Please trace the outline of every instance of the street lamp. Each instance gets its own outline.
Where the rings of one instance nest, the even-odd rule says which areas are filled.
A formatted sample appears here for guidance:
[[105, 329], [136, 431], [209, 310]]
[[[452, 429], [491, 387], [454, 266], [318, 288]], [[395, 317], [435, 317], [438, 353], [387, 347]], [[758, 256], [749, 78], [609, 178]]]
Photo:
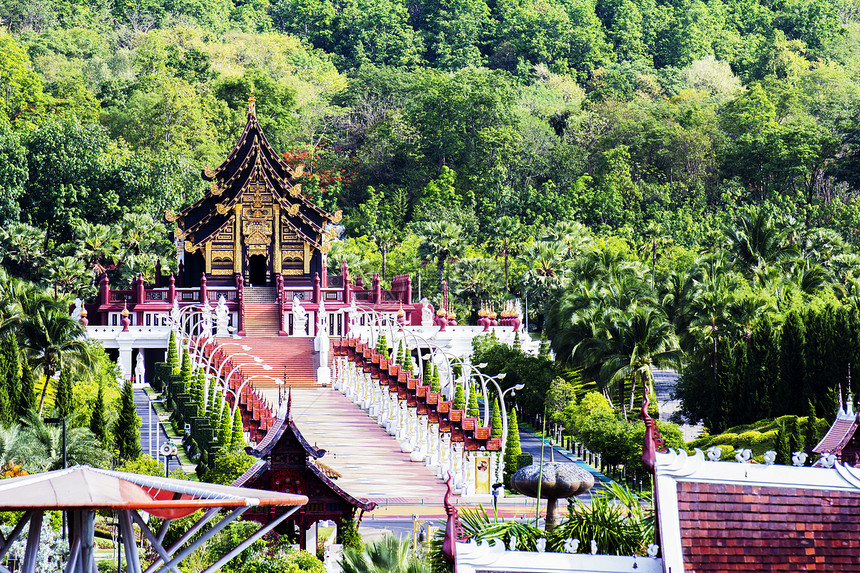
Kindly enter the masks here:
[[[180, 319], [180, 330], [181, 342], [180, 346], [186, 346], [187, 341], [187, 348], [190, 352], [192, 338], [195, 330], [198, 325], [206, 319], [202, 318], [206, 311], [198, 310], [190, 312]], [[195, 323], [191, 323], [192, 319], [199, 316]], [[195, 307], [187, 307], [191, 309]], [[186, 330], [188, 331], [186, 336]]]
[[152, 414], [154, 410], [154, 403], [163, 403], [167, 401], [166, 399], [162, 398], [163, 399], [150, 400], [149, 404], [148, 413], [149, 436], [148, 451], [151, 456], [155, 450], [155, 458], [157, 459], [159, 455], [158, 450], [159, 446], [158, 442], [159, 436], [156, 436], [156, 448], [157, 449], [153, 450], [153, 433]]
[[215, 355], [219, 350], [225, 346], [230, 345], [235, 345], [240, 346], [242, 350], [246, 353], [253, 349], [252, 347], [244, 344], [233, 342], [228, 341], [221, 344], [214, 348], [209, 355], [206, 362], [206, 366], [204, 371], [207, 383], [208, 384], [210, 374], [213, 360]]
[[[235, 391], [230, 390], [228, 387], [228, 382], [234, 373], [246, 366], [252, 366], [255, 364], [249, 363], [241, 363], [234, 367], [222, 381], [221, 386], [224, 390], [233, 394], [234, 398], [234, 407], [230, 414], [235, 415], [235, 408], [238, 407], [238, 403], [241, 392], [253, 376], [248, 379], [244, 379], [239, 388]], [[261, 364], [262, 368], [267, 371], [271, 370], [274, 368], [267, 364]], [[256, 376], [262, 376], [261, 374]]]
[[[215, 379], [218, 380], [221, 378], [221, 373], [225, 365], [229, 363], [235, 357], [242, 356], [246, 356], [252, 358], [253, 362], [257, 364], [263, 363], [263, 359], [255, 355], [250, 354], [245, 352], [239, 352], [241, 353], [236, 353], [230, 356], [230, 360], [225, 360], [219, 367], [216, 373]], [[247, 363], [241, 363], [240, 366], [244, 364], [251, 364], [246, 362]]]
[[384, 327], [388, 326], [388, 333], [392, 335], [392, 341], [394, 335], [401, 326], [396, 319], [389, 315], [383, 314], [372, 308], [356, 305], [354, 308], [361, 313], [371, 315], [371, 324], [363, 325], [368, 328], [371, 334], [370, 344], [375, 347], [378, 341], [379, 335]]

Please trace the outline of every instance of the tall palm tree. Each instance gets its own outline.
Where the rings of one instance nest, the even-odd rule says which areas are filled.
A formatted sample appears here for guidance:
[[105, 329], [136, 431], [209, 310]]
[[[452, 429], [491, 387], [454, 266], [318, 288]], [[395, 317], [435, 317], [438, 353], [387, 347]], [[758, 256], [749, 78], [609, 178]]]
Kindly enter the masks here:
[[392, 229], [381, 229], [374, 233], [374, 241], [380, 249], [382, 260], [381, 272], [383, 281], [387, 280], [387, 263], [389, 251], [397, 245], [399, 241], [398, 234]]
[[584, 339], [575, 349], [575, 353], [586, 368], [598, 371], [598, 386], [605, 389], [616, 387], [623, 390], [625, 380], [632, 379], [630, 401], [628, 409], [632, 409], [636, 388], [640, 386], [640, 381], [645, 381], [652, 392], [651, 366], [660, 368], [679, 365], [680, 351], [674, 329], [660, 308], [636, 305], [628, 310], [611, 309], [602, 314], [601, 322], [594, 327], [595, 336]]
[[435, 262], [437, 266], [439, 289], [443, 291], [445, 265], [447, 261], [458, 258], [462, 252], [464, 247], [462, 240], [462, 229], [458, 224], [445, 221], [432, 221], [425, 224], [420, 233], [422, 240], [418, 250], [418, 256], [426, 262]]
[[517, 219], [509, 216], [503, 216], [498, 221], [493, 247], [496, 254], [504, 257], [504, 282], [505, 293], [510, 292], [509, 286], [510, 266], [510, 257], [519, 251], [519, 243], [522, 238], [522, 227]]
[[18, 330], [22, 345], [29, 350], [30, 361], [46, 378], [39, 402], [39, 414], [43, 411], [45, 397], [51, 380], [62, 365], [74, 370], [80, 367], [86, 367], [92, 365], [91, 347], [87, 344], [83, 326], [61, 309], [49, 307], [37, 308], [35, 313], [26, 315], [20, 323]]
[[683, 319], [677, 322], [681, 338], [681, 345], [689, 355], [705, 353], [697, 357], [710, 366], [716, 376], [719, 360], [719, 342], [722, 335], [731, 331], [732, 325], [730, 314], [731, 306], [734, 301], [734, 294], [737, 283], [730, 274], [706, 274], [703, 281], [696, 283], [685, 306]]

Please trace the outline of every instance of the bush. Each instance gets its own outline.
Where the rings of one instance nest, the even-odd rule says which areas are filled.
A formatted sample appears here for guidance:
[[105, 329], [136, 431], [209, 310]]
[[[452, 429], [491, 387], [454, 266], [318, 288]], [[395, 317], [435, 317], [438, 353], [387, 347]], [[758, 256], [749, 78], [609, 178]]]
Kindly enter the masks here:
[[771, 450], [775, 450], [775, 446], [778, 432], [777, 428], [763, 433], [759, 433], [751, 443], [753, 449], [765, 448], [763, 451]]
[[523, 416], [523, 420], [531, 420], [537, 414], [543, 413], [545, 399], [553, 379], [562, 374], [558, 366], [551, 360], [526, 354], [522, 350], [492, 341], [492, 337], [477, 337], [473, 347], [472, 364], [486, 362], [488, 366], [483, 369], [484, 374], [492, 376], [505, 371], [506, 375], [501, 384], [504, 390], [521, 383], [525, 387], [515, 395], [514, 399]]
[[520, 468], [526, 467], [533, 464], [533, 455], [530, 453], [520, 453], [517, 457], [517, 469], [522, 469]]
[[146, 454], [144, 454], [135, 459], [129, 460], [116, 468], [119, 471], [145, 475], [156, 476], [160, 477], [164, 475], [163, 468], [156, 459]]
[[759, 431], [751, 430], [738, 435], [737, 440], [740, 444], [748, 445], [752, 445], [755, 440], [761, 435]]
[[298, 573], [302, 572], [315, 573], [326, 573], [325, 566], [318, 558], [306, 551], [302, 550], [298, 551], [291, 550], [285, 552], [281, 552], [271, 556], [265, 553], [260, 553], [254, 556], [249, 562], [245, 563], [241, 570], [242, 573]]
[[339, 529], [338, 534], [339, 539], [345, 550], [348, 548], [358, 551], [363, 550], [364, 546], [363, 540], [358, 532], [358, 522], [353, 518], [344, 519]]
[[228, 485], [232, 483], [259, 460], [246, 453], [242, 449], [224, 448], [220, 448], [217, 455], [211, 465], [211, 469], [205, 472], [202, 480], [211, 483]]
[[[585, 395], [577, 409], [576, 418], [578, 424], [574, 432], [578, 438], [589, 450], [600, 453], [604, 462], [610, 465], [623, 465], [633, 472], [640, 472], [644, 470], [641, 460], [645, 431], [645, 424], [640, 421], [626, 421], [620, 418], [609, 405], [604, 396], [595, 392]], [[657, 421], [658, 428], [667, 448], [681, 449], [685, 447], [681, 431], [676, 425]]]

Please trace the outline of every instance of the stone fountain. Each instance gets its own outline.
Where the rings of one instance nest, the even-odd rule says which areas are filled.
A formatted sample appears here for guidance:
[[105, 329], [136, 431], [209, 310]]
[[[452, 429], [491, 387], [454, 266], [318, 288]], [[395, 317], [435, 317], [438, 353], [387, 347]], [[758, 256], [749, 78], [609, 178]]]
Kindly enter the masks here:
[[554, 451], [551, 447], [551, 457], [549, 462], [543, 463], [543, 471], [539, 462], [519, 469], [511, 478], [511, 487], [524, 495], [531, 497], [538, 497], [538, 488], [540, 484], [540, 498], [547, 499], [546, 520], [546, 530], [551, 530], [559, 523], [560, 519], [558, 508], [558, 500], [577, 496], [589, 491], [594, 486], [594, 479], [592, 474], [575, 463], [563, 463], [554, 461]]

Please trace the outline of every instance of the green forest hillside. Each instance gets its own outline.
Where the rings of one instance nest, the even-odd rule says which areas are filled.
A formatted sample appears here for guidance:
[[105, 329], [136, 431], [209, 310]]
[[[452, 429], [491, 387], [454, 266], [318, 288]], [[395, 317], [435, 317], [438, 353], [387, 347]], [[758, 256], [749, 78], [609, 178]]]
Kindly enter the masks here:
[[[858, 316], [858, 114], [860, 110], [860, 2], [856, 0], [612, 0], [447, 0], [435, 3], [388, 0], [118, 0], [114, 1], [20, 0], [0, 4], [5, 29], [0, 38], [0, 218], [0, 256], [8, 273], [73, 295], [92, 296], [96, 278], [107, 269], [113, 284], [126, 285], [133, 272], [152, 277], [157, 259], [170, 270], [172, 243], [163, 215], [195, 200], [205, 189], [199, 170], [221, 163], [244, 126], [249, 94], [254, 93], [260, 120], [271, 143], [292, 163], [306, 165], [303, 188], [322, 208], [344, 211], [343, 232], [328, 260], [333, 270], [345, 260], [358, 276], [412, 272], [421, 294], [438, 303], [442, 280], [449, 281], [455, 311], [468, 322], [485, 301], [497, 308], [512, 296], [526, 298], [531, 326], [546, 333], [557, 356], [624, 404], [624, 384], [646, 377], [649, 364], [682, 368], [685, 414], [718, 428], [801, 411], [811, 400], [822, 416], [834, 405], [836, 378], [845, 383], [852, 357], [836, 346], [860, 340]], [[725, 396], [750, 396], [740, 404], [725, 404]]]

